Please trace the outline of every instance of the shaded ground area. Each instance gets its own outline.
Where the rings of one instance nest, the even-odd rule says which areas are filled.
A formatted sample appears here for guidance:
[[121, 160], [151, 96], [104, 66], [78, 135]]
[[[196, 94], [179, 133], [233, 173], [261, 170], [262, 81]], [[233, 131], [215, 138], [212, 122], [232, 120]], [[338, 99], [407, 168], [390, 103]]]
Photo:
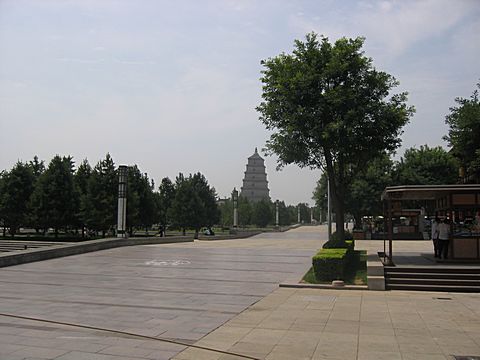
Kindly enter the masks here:
[[[152, 336], [179, 340], [186, 343], [194, 343], [277, 288], [278, 283], [290, 279], [299, 279], [310, 265], [312, 255], [324, 242], [319, 240], [325, 237], [323, 228], [303, 227], [285, 233], [263, 234], [249, 239], [128, 247], [108, 250], [0, 269], [0, 313], [4, 313], [93, 326]], [[74, 328], [0, 316], [0, 358], [17, 359], [87, 359], [103, 360], [142, 359], [169, 359], [185, 347], [152, 340], [136, 339], [99, 331]]]

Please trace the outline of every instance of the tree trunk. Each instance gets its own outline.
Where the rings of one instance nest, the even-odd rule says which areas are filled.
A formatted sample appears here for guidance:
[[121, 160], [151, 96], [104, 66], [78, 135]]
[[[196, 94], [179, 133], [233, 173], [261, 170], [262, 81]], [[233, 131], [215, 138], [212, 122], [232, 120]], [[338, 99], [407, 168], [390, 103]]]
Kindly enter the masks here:
[[199, 230], [200, 229], [196, 228], [195, 229], [194, 239], [198, 239], [199, 235]]
[[182, 233], [184, 237], [186, 234], [186, 229], [184, 228], [182, 228]]
[[[326, 148], [324, 152], [327, 168], [327, 172], [328, 178], [330, 182], [330, 195], [333, 202], [333, 206], [335, 210], [335, 215], [336, 231], [337, 239], [340, 244], [345, 244], [345, 233], [344, 224], [345, 216], [344, 195], [344, 191], [343, 176], [335, 177], [336, 173], [330, 152]], [[342, 164], [337, 164], [338, 169], [337, 170], [339, 174], [342, 174]]]
[[335, 208], [336, 210], [335, 214], [336, 232], [338, 241], [342, 244], [345, 243], [345, 232], [344, 223], [345, 217], [343, 200], [338, 199], [336, 200], [335, 201]]

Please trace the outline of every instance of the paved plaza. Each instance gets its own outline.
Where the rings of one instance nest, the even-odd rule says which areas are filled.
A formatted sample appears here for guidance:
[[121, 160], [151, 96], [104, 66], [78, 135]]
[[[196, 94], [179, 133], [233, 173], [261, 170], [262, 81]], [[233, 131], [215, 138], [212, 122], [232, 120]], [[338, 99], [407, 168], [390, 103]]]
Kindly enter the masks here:
[[[86, 329], [50, 323], [0, 316], [0, 360], [30, 359], [91, 360], [170, 359], [183, 360], [256, 358], [261, 359], [452, 359], [452, 355], [480, 355], [480, 294], [464, 294], [421, 292], [308, 289], [278, 288], [280, 282], [298, 280], [310, 266], [312, 254], [323, 244], [325, 237], [325, 227], [303, 227], [284, 233], [267, 233], [248, 239], [124, 247], [0, 269], [0, 313], [92, 326], [99, 329]], [[429, 252], [431, 243], [423, 242], [399, 242], [394, 245], [399, 255], [414, 252]], [[173, 340], [187, 345], [180, 345], [124, 334], [108, 332], [100, 329], [107, 329]], [[383, 241], [357, 241], [356, 247], [374, 250], [383, 248]], [[244, 355], [244, 357], [189, 347], [188, 344]]]

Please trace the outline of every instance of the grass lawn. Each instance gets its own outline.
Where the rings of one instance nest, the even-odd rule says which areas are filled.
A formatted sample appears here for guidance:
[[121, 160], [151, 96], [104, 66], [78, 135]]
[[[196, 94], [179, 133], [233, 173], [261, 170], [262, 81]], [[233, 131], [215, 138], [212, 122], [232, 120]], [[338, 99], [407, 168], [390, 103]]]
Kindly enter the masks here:
[[[367, 283], [366, 250], [359, 251], [355, 250], [354, 253], [352, 262], [348, 266], [346, 270], [346, 275], [344, 280], [345, 284], [354, 285], [366, 285]], [[317, 281], [313, 271], [313, 267], [311, 267], [302, 279], [302, 283], [321, 284], [329, 283], [331, 282]]]

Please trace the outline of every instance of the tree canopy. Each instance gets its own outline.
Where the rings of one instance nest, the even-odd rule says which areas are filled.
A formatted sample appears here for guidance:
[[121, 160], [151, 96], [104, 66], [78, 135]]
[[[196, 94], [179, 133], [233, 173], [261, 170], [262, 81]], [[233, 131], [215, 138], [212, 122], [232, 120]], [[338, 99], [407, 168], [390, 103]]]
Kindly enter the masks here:
[[370, 159], [381, 153], [394, 151], [399, 145], [401, 130], [415, 110], [407, 105], [407, 93], [402, 93], [391, 95], [390, 91], [399, 84], [394, 77], [373, 67], [372, 59], [365, 56], [362, 50], [364, 38], [351, 39], [342, 38], [331, 44], [325, 36], [319, 39], [315, 33], [309, 33], [304, 42], [296, 39], [293, 54], [284, 54], [262, 61], [263, 102], [256, 108], [260, 113], [260, 119], [269, 131], [274, 131], [266, 145], [267, 154], [277, 154], [279, 167], [293, 163], [301, 167], [322, 168], [328, 175], [336, 210], [336, 221], [340, 239], [344, 239], [343, 227], [345, 204], [345, 192], [352, 179], [361, 167]]
[[419, 148], [410, 148], [406, 150], [403, 156], [397, 164], [394, 175], [396, 184], [401, 185], [425, 185], [448, 184], [453, 184], [457, 182], [458, 178], [458, 167], [457, 162], [453, 156], [443, 148], [439, 146], [431, 148], [426, 145], [424, 145]]
[[469, 174], [476, 175], [477, 179], [471, 179], [475, 181], [480, 181], [480, 104], [478, 90], [480, 86], [478, 82], [477, 87], [469, 99], [459, 97], [455, 99], [457, 105], [450, 108], [450, 114], [447, 115], [445, 121], [450, 127], [448, 134], [444, 138], [452, 148], [452, 152], [459, 160], [462, 167], [467, 173], [467, 180]]

